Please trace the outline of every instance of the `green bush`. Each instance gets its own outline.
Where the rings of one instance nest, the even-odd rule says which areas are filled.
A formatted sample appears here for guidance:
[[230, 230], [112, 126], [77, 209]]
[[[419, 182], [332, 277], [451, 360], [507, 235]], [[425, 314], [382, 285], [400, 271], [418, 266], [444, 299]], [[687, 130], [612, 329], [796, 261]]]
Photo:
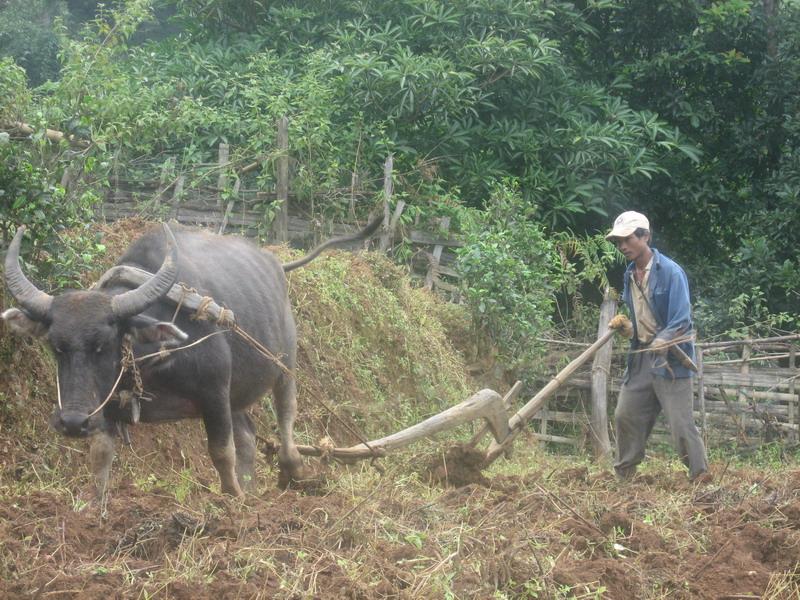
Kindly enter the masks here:
[[85, 193], [76, 198], [67, 198], [65, 191], [60, 185], [53, 184], [54, 175], [43, 168], [17, 143], [0, 144], [0, 238], [6, 247], [18, 226], [26, 225], [24, 258], [30, 263], [25, 267], [30, 274], [46, 282], [47, 288], [56, 288], [77, 286], [81, 276], [94, 261], [96, 253], [103, 253], [104, 248], [88, 230], [93, 214], [91, 208], [98, 199], [93, 193]]
[[465, 246], [458, 252], [458, 268], [462, 276], [463, 289], [471, 309], [476, 327], [486, 340], [496, 347], [500, 355], [512, 368], [532, 364], [539, 347], [535, 340], [553, 327], [556, 293], [566, 281], [567, 274], [556, 245], [544, 229], [534, 218], [535, 208], [523, 200], [516, 186], [509, 183], [495, 186], [487, 213], [477, 213], [473, 222], [466, 225]]
[[68, 15], [65, 2], [45, 0], [9, 0], [0, 6], [0, 57], [12, 57], [25, 71], [31, 85], [38, 85], [48, 80], [53, 80], [57, 78], [60, 66], [58, 59], [59, 44], [58, 23]]

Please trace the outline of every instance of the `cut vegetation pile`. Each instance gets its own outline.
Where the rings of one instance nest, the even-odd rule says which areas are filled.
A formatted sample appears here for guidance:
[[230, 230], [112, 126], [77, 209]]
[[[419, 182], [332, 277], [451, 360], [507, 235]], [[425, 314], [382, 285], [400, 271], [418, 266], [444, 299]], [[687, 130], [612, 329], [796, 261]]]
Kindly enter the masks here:
[[[692, 487], [677, 464], [655, 457], [632, 483], [621, 487], [606, 469], [586, 465], [581, 457], [549, 456], [533, 440], [518, 439], [513, 457], [482, 472], [474, 465], [476, 454], [453, 437], [425, 442], [380, 461], [380, 470], [369, 464], [312, 466], [328, 475], [314, 494], [276, 490], [277, 469], [267, 457], [258, 462], [258, 492], [239, 501], [219, 495], [199, 422], [132, 427], [132, 448], [120, 448], [114, 467], [107, 519], [102, 519], [89, 499], [86, 444], [57, 437], [45, 427], [54, 392], [51, 360], [38, 344], [10, 337], [0, 324], [0, 597], [6, 598], [650, 598], [796, 598], [800, 587], [800, 471], [769, 455], [769, 469], [714, 463], [718, 481], [705, 487]], [[476, 390], [466, 377], [463, 359], [447, 339], [463, 339], [467, 320], [459, 308], [444, 304], [410, 285], [401, 270], [379, 255], [333, 253], [292, 274], [289, 285], [300, 330], [298, 438], [311, 444], [328, 435], [340, 446], [399, 430], [466, 398]], [[145, 224], [130, 221], [103, 229], [111, 255], [116, 255]], [[273, 439], [271, 410], [267, 402], [256, 410], [261, 440]]]

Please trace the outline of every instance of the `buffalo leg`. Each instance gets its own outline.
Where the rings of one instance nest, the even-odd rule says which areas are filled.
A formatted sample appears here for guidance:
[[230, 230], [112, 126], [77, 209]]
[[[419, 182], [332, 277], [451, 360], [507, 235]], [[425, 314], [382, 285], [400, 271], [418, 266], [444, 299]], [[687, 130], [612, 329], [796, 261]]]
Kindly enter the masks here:
[[236, 455], [236, 473], [239, 484], [242, 489], [249, 489], [254, 486], [255, 480], [255, 475], [254, 468], [256, 452], [255, 435], [255, 426], [249, 414], [244, 411], [232, 412], [232, 419], [234, 440]]
[[92, 436], [89, 450], [90, 468], [93, 475], [97, 498], [100, 502], [101, 512], [105, 512], [108, 490], [108, 486], [113, 459], [115, 454], [114, 439], [108, 432], [102, 430]]
[[234, 496], [244, 495], [236, 477], [236, 453], [232, 425], [232, 417], [227, 399], [223, 404], [225, 408], [203, 413], [203, 419], [208, 439], [208, 448], [209, 454], [220, 478], [222, 492]]
[[302, 459], [293, 439], [293, 428], [297, 412], [296, 399], [296, 388], [294, 379], [287, 375], [282, 375], [273, 390], [273, 396], [278, 425], [281, 445], [278, 456], [280, 470], [279, 487], [286, 488], [294, 480], [301, 480], [305, 477]]

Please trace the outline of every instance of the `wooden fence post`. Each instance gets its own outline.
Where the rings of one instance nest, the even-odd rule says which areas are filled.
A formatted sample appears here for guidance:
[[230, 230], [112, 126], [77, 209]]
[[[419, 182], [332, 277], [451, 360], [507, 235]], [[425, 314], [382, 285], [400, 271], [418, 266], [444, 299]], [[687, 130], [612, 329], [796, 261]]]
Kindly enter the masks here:
[[241, 180], [237, 178], [233, 188], [231, 196], [227, 204], [221, 223], [218, 233], [220, 235], [224, 234], [231, 213], [240, 188]]
[[[787, 420], [790, 425], [796, 424], [800, 426], [800, 421], [798, 418], [798, 401], [790, 398], [788, 401], [788, 416]], [[792, 344], [789, 349], [789, 369], [796, 370], [796, 347]], [[800, 434], [800, 427], [796, 430], [789, 428], [789, 440], [793, 442], [797, 441]], [[789, 382], [788, 391], [792, 395], [796, 394], [796, 381], [794, 375]]]
[[217, 203], [218, 207], [222, 207], [222, 192], [225, 188], [227, 184], [227, 174], [226, 170], [229, 163], [229, 145], [225, 143], [220, 143], [218, 149], [218, 157], [219, 173], [217, 185], [218, 192], [217, 199]]
[[279, 119], [277, 137], [279, 156], [277, 162], [276, 184], [277, 204], [278, 209], [273, 224], [273, 235], [277, 243], [284, 243], [288, 241], [288, 223], [289, 205], [288, 201], [289, 175], [289, 159], [288, 152], [289, 148], [288, 135], [288, 119], [285, 115]]
[[[606, 461], [611, 454], [611, 448], [608, 431], [607, 400], [608, 380], [611, 366], [613, 339], [599, 349], [594, 357], [591, 372], [592, 384], [591, 388], [592, 400], [592, 409], [590, 423], [591, 437], [595, 461]], [[617, 302], [608, 286], [604, 294], [604, 298], [601, 306], [598, 327], [598, 338], [608, 330], [608, 326], [616, 311]]]
[[698, 402], [701, 414], [701, 433], [704, 442], [707, 446], [708, 441], [707, 422], [707, 417], [705, 401], [704, 367], [703, 348], [696, 346], [696, 362], [698, 370], [697, 377], [698, 393]]
[[172, 177], [174, 173], [175, 163], [175, 157], [171, 155], [165, 162], [161, 171], [158, 191], [153, 202], [154, 208], [159, 208], [161, 201], [172, 182]]
[[399, 200], [396, 205], [389, 224], [389, 237], [392, 241], [394, 238], [398, 223], [406, 205], [405, 200]]
[[[437, 243], [434, 247], [429, 268], [426, 277], [424, 287], [429, 290], [433, 290], [438, 277], [440, 259], [443, 251], [443, 245]], [[439, 235], [449, 235], [450, 217], [446, 216], [441, 218], [440, 224]]]
[[118, 159], [119, 149], [117, 149], [114, 154], [113, 158], [112, 175], [113, 188], [114, 188], [113, 198], [116, 200], [120, 194], [120, 176], [119, 171], [120, 167]]
[[177, 220], [180, 209], [180, 204], [183, 194], [183, 190], [185, 183], [185, 175], [180, 175], [177, 179], [173, 191], [172, 198], [171, 202], [173, 211], [172, 218]]
[[384, 214], [383, 231], [380, 238], [379, 244], [379, 248], [382, 252], [386, 252], [391, 244], [391, 236], [393, 232], [390, 229], [391, 214], [390, 211], [390, 202], [393, 192], [393, 183], [392, 179], [393, 169], [393, 155], [389, 154], [384, 165], [384, 185], [383, 189], [384, 195]]
[[550, 399], [545, 401], [539, 414], [541, 418], [540, 423], [540, 428], [539, 432], [542, 437], [540, 439], [541, 443], [539, 445], [543, 447], [545, 446], [546, 438], [548, 434], [549, 408]]
[[[752, 344], [746, 343], [742, 345], [741, 357], [742, 361], [740, 369], [740, 372], [743, 376], [749, 374], [750, 370], [750, 357], [752, 353]], [[739, 387], [736, 399], [738, 404], [743, 404], [745, 408], [748, 403], [748, 397], [743, 387]], [[740, 420], [742, 424], [742, 429], [746, 430], [745, 427], [745, 420], [743, 416]], [[741, 408], [741, 406], [737, 406], [736, 409]]]

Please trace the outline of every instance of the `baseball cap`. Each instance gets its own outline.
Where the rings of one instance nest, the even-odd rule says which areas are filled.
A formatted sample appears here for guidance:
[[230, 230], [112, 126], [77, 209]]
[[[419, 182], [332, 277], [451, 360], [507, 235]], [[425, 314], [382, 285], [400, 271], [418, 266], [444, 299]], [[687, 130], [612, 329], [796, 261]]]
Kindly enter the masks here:
[[632, 234], [636, 229], [641, 228], [649, 230], [650, 228], [648, 219], [641, 213], [633, 211], [627, 211], [622, 213], [615, 219], [612, 230], [606, 235], [606, 239], [619, 238], [624, 238]]

